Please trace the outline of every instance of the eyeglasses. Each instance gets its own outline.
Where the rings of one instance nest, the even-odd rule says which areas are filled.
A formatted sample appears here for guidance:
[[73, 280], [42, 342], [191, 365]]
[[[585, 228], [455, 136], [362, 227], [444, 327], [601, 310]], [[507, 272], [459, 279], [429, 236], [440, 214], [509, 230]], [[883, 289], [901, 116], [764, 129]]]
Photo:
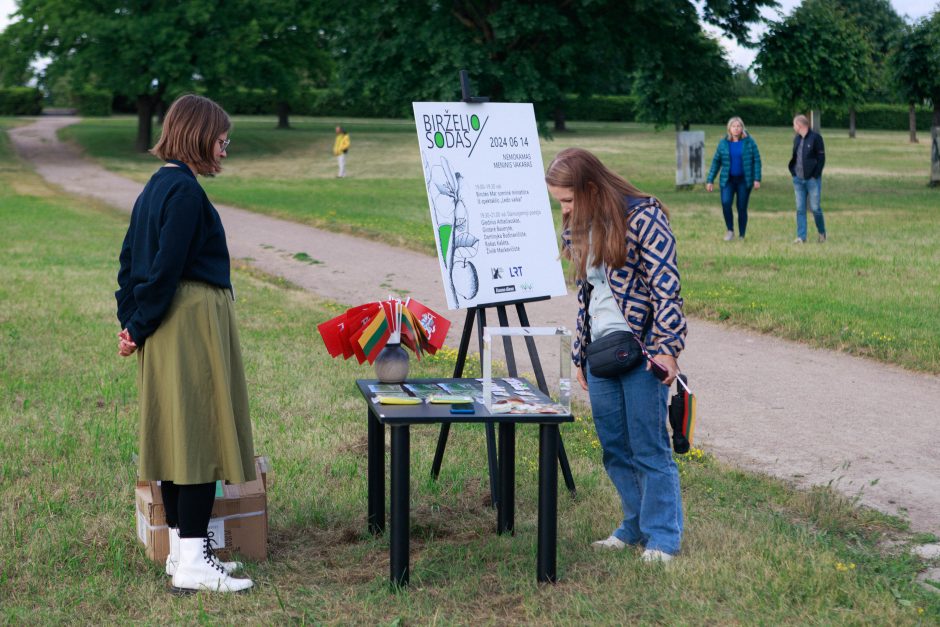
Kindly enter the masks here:
[[229, 145], [231, 140], [229, 139], [220, 140], [222, 139], [218, 140], [222, 151], [226, 151], [226, 150]]

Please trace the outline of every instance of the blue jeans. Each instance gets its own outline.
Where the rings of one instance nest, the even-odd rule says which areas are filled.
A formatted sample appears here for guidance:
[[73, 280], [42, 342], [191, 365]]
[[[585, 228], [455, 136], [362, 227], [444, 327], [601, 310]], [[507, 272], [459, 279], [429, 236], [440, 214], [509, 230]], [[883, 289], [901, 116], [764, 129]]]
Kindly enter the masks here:
[[818, 233], [822, 235], [826, 234], [825, 223], [820, 203], [821, 197], [821, 177], [817, 178], [805, 179], [794, 176], [793, 181], [796, 200], [796, 212], [797, 238], [805, 241], [807, 237], [806, 201], [808, 196], [810, 206]]
[[611, 379], [594, 377], [586, 364], [585, 370], [595, 427], [602, 447], [604, 466], [621, 498], [624, 520], [612, 534], [627, 544], [643, 544], [648, 548], [675, 555], [679, 551], [683, 528], [683, 517], [678, 469], [673, 457], [666, 425], [669, 388], [658, 381], [651, 373], [641, 366], [624, 375]]
[[721, 201], [725, 223], [728, 231], [734, 231], [734, 223], [732, 209], [732, 203], [736, 195], [737, 198], [737, 208], [738, 214], [739, 234], [742, 238], [745, 236], [748, 218], [747, 209], [751, 189], [747, 184], [744, 176], [730, 176], [726, 185], [721, 187]]

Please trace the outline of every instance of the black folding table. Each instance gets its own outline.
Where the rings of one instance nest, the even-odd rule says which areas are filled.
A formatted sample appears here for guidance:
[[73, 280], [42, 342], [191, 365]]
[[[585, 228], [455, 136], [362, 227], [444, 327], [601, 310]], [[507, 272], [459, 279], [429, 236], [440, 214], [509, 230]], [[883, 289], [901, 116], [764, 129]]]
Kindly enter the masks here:
[[[374, 402], [370, 385], [377, 384], [378, 380], [357, 380], [357, 386], [368, 405], [368, 526], [371, 533], [378, 535], [385, 531], [385, 469], [384, 456], [385, 426], [391, 427], [390, 580], [393, 585], [406, 585], [409, 579], [410, 453], [410, 425], [456, 423], [493, 423], [499, 426], [499, 500], [497, 504], [497, 533], [514, 533], [515, 450], [515, 424], [539, 424], [539, 478], [537, 554], [536, 575], [539, 582], [556, 582], [558, 460], [559, 424], [573, 421], [572, 414], [490, 414], [482, 404], [474, 403], [475, 414], [452, 414], [450, 405], [424, 402], [412, 405], [388, 405]], [[474, 379], [416, 379], [405, 382], [414, 384], [473, 383]], [[534, 386], [528, 385], [539, 401], [547, 403], [552, 402]]]

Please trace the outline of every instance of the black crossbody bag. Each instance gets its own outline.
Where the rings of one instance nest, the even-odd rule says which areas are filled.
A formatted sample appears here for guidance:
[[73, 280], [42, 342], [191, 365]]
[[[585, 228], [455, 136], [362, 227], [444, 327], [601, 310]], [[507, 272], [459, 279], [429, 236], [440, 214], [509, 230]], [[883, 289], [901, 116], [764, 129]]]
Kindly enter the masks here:
[[644, 355], [636, 335], [631, 331], [616, 331], [590, 343], [585, 350], [590, 371], [594, 376], [604, 378], [614, 378], [631, 371], [643, 362]]
[[[644, 361], [644, 351], [639, 339], [631, 329], [630, 331], [616, 331], [591, 342], [586, 346], [585, 351], [590, 371], [594, 376], [604, 378], [614, 378], [631, 371]], [[582, 300], [587, 308], [593, 289], [586, 281], [582, 286]], [[586, 328], [585, 332], [586, 338], [591, 336], [591, 316], [586, 314], [585, 319]], [[648, 319], [644, 331], [650, 325]]]

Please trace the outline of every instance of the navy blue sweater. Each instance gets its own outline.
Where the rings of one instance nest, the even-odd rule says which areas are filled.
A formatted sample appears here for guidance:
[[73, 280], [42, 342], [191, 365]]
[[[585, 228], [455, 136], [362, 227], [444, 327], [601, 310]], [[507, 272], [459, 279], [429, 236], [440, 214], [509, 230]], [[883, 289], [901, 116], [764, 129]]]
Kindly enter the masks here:
[[162, 167], [152, 177], [136, 201], [120, 255], [120, 269], [118, 275], [117, 316], [121, 324], [139, 346], [158, 328], [169, 307], [181, 280], [194, 280], [230, 289], [230, 260], [221, 219], [192, 172], [182, 162], [174, 162], [180, 167]]

